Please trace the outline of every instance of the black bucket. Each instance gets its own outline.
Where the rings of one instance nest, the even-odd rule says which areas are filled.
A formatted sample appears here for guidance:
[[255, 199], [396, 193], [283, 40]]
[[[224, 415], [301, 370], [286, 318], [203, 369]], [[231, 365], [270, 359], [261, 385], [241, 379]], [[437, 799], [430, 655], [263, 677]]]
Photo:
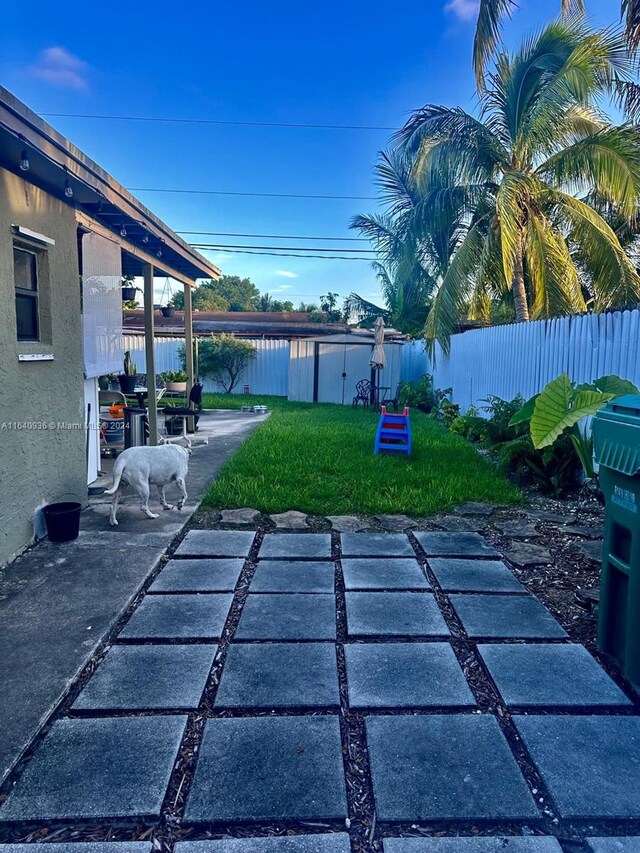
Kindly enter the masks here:
[[77, 502], [62, 502], [46, 505], [43, 509], [49, 540], [55, 542], [65, 542], [74, 540], [79, 536], [80, 518], [82, 504]]

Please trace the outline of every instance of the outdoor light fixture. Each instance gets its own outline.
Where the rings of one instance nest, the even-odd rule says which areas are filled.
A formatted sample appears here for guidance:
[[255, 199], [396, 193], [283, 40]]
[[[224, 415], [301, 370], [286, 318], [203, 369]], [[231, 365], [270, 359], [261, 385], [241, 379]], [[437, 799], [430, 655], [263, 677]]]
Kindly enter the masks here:
[[121, 225], [120, 232], [120, 236], [123, 237], [123, 238], [127, 236], [127, 232], [125, 224], [124, 223]]
[[149, 235], [147, 231], [145, 230], [142, 242], [146, 244], [149, 242]]
[[22, 150], [20, 157], [20, 169], [23, 171], [28, 171], [30, 167], [27, 150], [26, 148]]
[[159, 246], [156, 252], [156, 257], [161, 258], [162, 256], [162, 248], [163, 247]]
[[66, 178], [65, 181], [64, 189], [64, 193], [67, 198], [72, 198], [74, 194], [68, 178]]

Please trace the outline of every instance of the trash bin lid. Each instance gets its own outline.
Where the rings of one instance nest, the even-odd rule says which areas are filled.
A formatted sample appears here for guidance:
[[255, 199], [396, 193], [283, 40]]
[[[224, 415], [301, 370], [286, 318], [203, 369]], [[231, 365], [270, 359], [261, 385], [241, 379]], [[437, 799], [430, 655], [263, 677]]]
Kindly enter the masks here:
[[596, 413], [593, 425], [594, 448], [596, 459], [600, 465], [630, 476], [636, 475], [640, 470], [640, 395], [629, 394], [612, 399], [605, 407]]

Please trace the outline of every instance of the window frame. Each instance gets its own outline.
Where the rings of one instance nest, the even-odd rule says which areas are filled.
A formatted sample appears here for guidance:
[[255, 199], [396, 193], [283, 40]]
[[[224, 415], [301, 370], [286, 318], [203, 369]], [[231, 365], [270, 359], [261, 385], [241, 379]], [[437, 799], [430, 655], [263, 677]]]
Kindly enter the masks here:
[[[39, 263], [41, 251], [13, 240], [14, 272], [13, 276], [16, 317], [16, 338], [19, 343], [38, 343], [42, 340], [41, 335], [42, 331], [40, 314]], [[18, 328], [18, 299], [30, 299], [35, 305], [35, 336], [20, 336]], [[15, 257], [15, 252], [21, 252], [31, 257], [31, 261], [34, 279], [34, 288], [19, 287], [16, 280]]]

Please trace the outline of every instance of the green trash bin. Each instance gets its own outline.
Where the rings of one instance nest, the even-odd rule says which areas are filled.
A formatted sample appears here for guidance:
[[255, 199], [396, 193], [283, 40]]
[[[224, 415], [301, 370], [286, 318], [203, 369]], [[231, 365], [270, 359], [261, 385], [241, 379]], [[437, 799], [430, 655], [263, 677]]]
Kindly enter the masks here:
[[593, 425], [595, 457], [599, 464], [599, 476], [606, 503], [600, 602], [598, 612], [598, 648], [618, 659], [627, 678], [635, 684], [640, 684], [640, 395], [626, 395], [615, 399], [596, 414]]

